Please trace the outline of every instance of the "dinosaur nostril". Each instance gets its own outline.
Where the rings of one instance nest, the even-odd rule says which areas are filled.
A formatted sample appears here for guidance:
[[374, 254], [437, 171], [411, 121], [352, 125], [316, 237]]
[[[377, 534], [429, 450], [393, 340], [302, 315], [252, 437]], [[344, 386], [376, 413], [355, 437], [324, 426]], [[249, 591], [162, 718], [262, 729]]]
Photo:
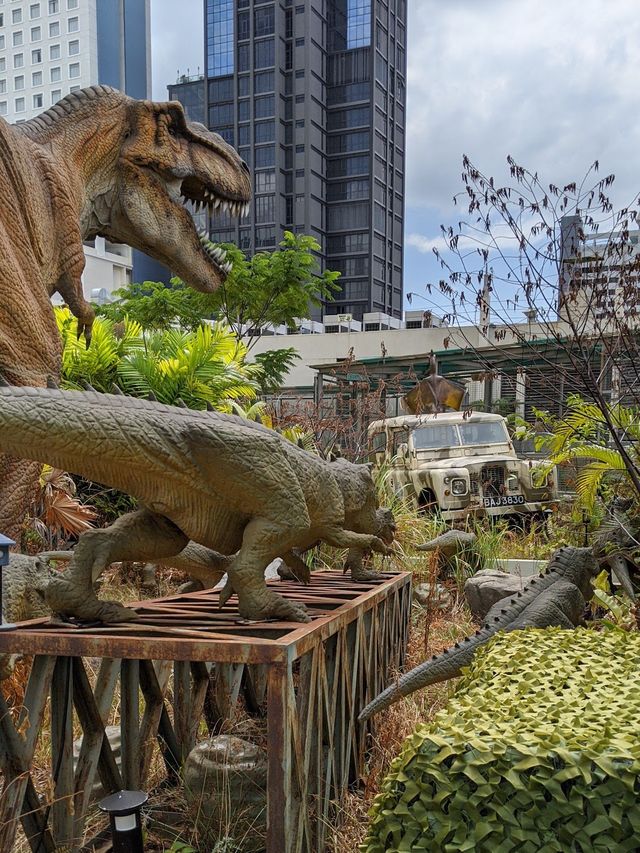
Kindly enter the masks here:
[[250, 173], [250, 169], [247, 163], [243, 160], [242, 162], [241, 160], [242, 166], [242, 167], [249, 175]]

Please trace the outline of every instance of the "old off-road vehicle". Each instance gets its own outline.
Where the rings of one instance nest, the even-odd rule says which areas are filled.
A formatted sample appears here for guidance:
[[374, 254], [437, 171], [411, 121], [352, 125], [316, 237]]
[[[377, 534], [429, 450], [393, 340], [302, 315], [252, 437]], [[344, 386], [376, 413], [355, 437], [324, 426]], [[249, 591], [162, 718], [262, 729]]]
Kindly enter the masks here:
[[466, 413], [455, 411], [435, 414], [407, 415], [374, 422], [369, 427], [369, 444], [372, 460], [378, 468], [388, 466], [391, 486], [397, 495], [415, 501], [416, 508], [440, 513], [445, 520], [461, 519], [468, 515], [483, 516], [534, 515], [543, 516], [549, 512], [557, 496], [557, 482], [555, 469], [540, 481], [540, 472], [536, 472], [542, 461], [518, 459], [503, 416], [478, 412]]

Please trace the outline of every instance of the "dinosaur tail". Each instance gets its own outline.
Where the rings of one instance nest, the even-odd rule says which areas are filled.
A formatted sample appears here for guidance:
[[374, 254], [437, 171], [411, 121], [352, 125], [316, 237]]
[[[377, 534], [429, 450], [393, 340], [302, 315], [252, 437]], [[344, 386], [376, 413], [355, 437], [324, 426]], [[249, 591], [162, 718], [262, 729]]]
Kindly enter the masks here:
[[413, 692], [432, 684], [447, 680], [460, 675], [462, 669], [470, 664], [478, 647], [486, 642], [496, 632], [495, 628], [486, 625], [472, 637], [467, 637], [461, 642], [426, 661], [401, 677], [397, 682], [386, 689], [367, 705], [359, 715], [359, 721], [363, 722]]

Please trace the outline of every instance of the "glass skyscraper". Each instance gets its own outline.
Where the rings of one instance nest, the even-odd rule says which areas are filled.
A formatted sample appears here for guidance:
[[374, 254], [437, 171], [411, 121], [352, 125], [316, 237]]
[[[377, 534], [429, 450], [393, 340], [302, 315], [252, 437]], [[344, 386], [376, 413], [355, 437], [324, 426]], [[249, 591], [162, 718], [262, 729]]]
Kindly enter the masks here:
[[330, 313], [350, 313], [359, 320], [365, 312], [383, 311], [400, 318], [402, 312], [403, 230], [405, 156], [406, 0], [279, 0], [205, 0], [207, 118], [209, 127], [229, 141], [252, 168], [255, 194], [250, 218], [240, 221], [218, 217], [202, 222], [215, 241], [235, 242], [246, 252], [275, 248], [285, 229], [314, 236], [320, 242], [322, 266], [341, 271], [342, 289]]

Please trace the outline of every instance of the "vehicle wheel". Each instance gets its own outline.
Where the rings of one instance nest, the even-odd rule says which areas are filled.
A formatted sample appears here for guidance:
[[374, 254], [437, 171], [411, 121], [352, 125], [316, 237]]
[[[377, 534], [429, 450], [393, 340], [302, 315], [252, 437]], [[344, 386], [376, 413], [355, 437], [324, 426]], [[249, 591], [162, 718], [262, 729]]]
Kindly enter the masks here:
[[424, 489], [418, 497], [418, 513], [422, 515], [432, 516], [435, 515], [438, 509], [438, 504], [437, 499], [433, 491], [429, 489]]

